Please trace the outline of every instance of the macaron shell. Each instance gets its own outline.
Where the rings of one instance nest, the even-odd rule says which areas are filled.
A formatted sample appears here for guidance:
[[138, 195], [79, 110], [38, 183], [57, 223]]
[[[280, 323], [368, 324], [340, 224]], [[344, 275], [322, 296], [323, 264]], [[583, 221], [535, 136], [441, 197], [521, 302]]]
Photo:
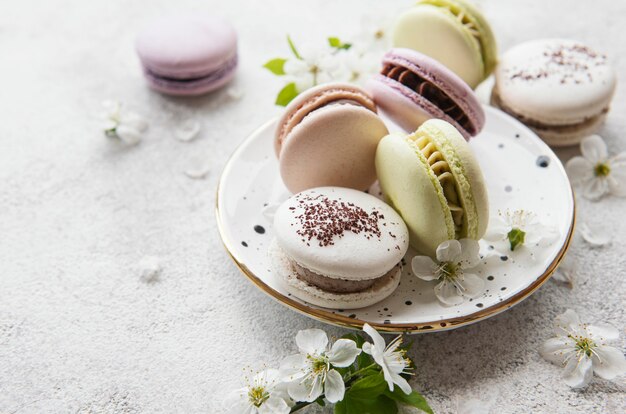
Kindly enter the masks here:
[[463, 204], [465, 221], [464, 232], [460, 238], [470, 238], [478, 240], [483, 237], [486, 231], [489, 219], [489, 205], [487, 192], [483, 174], [478, 162], [470, 147], [457, 130], [449, 123], [439, 120], [430, 120], [417, 131], [415, 135], [428, 136], [441, 152], [448, 163], [456, 181], [458, 194]]
[[440, 242], [454, 238], [454, 226], [451, 213], [437, 179], [426, 162], [407, 141], [403, 135], [391, 134], [383, 138], [380, 143], [376, 155], [376, 167], [380, 184], [386, 199], [399, 213], [405, 221], [410, 233], [410, 244], [416, 251], [433, 257]]
[[[496, 89], [502, 104], [512, 112], [534, 121], [550, 125], [563, 125], [580, 123], [595, 116], [599, 115], [609, 107], [616, 85], [616, 73], [600, 55], [596, 58], [586, 58], [584, 53], [576, 53], [572, 48], [583, 47], [578, 42], [559, 39], [544, 39], [523, 43], [511, 49], [504, 54], [496, 71]], [[555, 64], [553, 59], [571, 59], [579, 62], [581, 70], [573, 70], [569, 67]], [[570, 49], [562, 56], [559, 51], [563, 47]], [[557, 53], [556, 58], [552, 57], [552, 53]]]
[[218, 68], [228, 61], [236, 54], [237, 46], [237, 38], [234, 28], [226, 21], [217, 17], [200, 13], [196, 14], [182, 14], [158, 18], [149, 23], [139, 34], [136, 41], [136, 49], [143, 65], [159, 75], [174, 78], [183, 79], [201, 77]]
[[195, 96], [207, 93], [215, 90], [229, 83], [234, 77], [236, 73], [236, 60], [235, 64], [219, 70], [208, 76], [189, 81], [162, 78], [154, 75], [147, 71], [144, 72], [144, 76], [151, 88], [160, 92], [176, 96]]
[[463, 26], [449, 11], [443, 12], [440, 8], [425, 4], [410, 9], [401, 15], [396, 22], [392, 34], [392, 42], [395, 47], [402, 47], [416, 50], [437, 60], [454, 72], [472, 88], [476, 87], [483, 79], [485, 71], [480, 46], [477, 40], [467, 32]]
[[310, 188], [324, 186], [335, 186], [366, 190], [376, 181], [374, 158], [379, 140], [389, 132], [380, 118], [369, 109], [346, 103], [337, 103], [320, 108], [311, 113], [295, 126], [280, 149], [279, 170], [284, 183], [291, 192], [296, 193]]
[[286, 139], [289, 132], [313, 111], [321, 107], [337, 101], [353, 101], [376, 113], [377, 109], [371, 97], [367, 96], [364, 90], [352, 84], [336, 82], [320, 85], [309, 89], [300, 94], [293, 100], [288, 105], [277, 123], [277, 128], [275, 134], [274, 147], [277, 158], [280, 154], [282, 142]]
[[381, 277], [394, 267], [402, 258], [408, 248], [409, 237], [407, 227], [398, 214], [389, 206], [377, 198], [364, 192], [345, 188], [329, 187], [309, 190], [302, 194], [313, 196], [321, 195], [333, 200], [338, 200], [361, 207], [368, 215], [377, 210], [384, 218], [379, 218], [380, 237], [367, 237], [362, 233], [358, 234], [345, 230], [342, 237], [334, 236], [331, 245], [320, 245], [317, 239], [306, 240], [296, 232], [303, 227], [298, 217], [304, 210], [298, 200], [298, 196], [291, 197], [277, 209], [274, 219], [275, 236], [279, 245], [288, 256], [304, 267], [318, 274], [332, 278], [351, 280], [365, 280]]
[[419, 4], [430, 4], [439, 7], [449, 8], [454, 14], [463, 14], [463, 20], [467, 19], [475, 27], [479, 34], [479, 42], [481, 49], [484, 66], [484, 79], [495, 69], [497, 62], [497, 47], [495, 37], [488, 22], [483, 15], [474, 4], [468, 1], [460, 0], [420, 0]]
[[370, 306], [381, 301], [391, 295], [397, 288], [401, 279], [401, 266], [397, 265], [396, 270], [390, 277], [377, 282], [371, 287], [361, 292], [342, 294], [325, 291], [299, 279], [291, 266], [287, 257], [274, 239], [270, 245], [269, 254], [272, 267], [283, 287], [292, 295], [302, 300], [317, 306], [334, 309], [356, 309]]

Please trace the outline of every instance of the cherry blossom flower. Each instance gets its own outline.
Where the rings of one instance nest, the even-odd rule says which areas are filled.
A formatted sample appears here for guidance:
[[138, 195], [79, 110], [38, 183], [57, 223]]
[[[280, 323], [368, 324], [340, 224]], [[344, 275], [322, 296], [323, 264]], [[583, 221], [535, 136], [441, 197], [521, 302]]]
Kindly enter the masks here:
[[270, 369], [257, 373], [253, 378], [251, 383], [237, 391], [232, 395], [227, 398], [227, 405], [228, 413], [233, 414], [287, 414], [291, 411], [290, 404], [291, 402], [285, 390], [285, 384], [281, 383], [278, 370], [273, 369]]
[[569, 177], [573, 185], [582, 187], [582, 192], [583, 196], [591, 200], [598, 200], [607, 194], [611, 194], [622, 197], [626, 197], [626, 151], [620, 153], [612, 157], [608, 157], [608, 152], [606, 144], [600, 136], [596, 135], [591, 135], [583, 140], [580, 145], [582, 156], [577, 156], [569, 160], [566, 165], [566, 169]]
[[538, 216], [532, 212], [525, 210], [516, 210], [512, 212], [509, 209], [504, 212], [499, 211], [497, 215], [491, 217], [490, 224], [485, 239], [492, 242], [507, 241], [512, 252], [518, 248], [534, 246], [539, 247], [548, 247], [558, 239], [559, 233], [556, 228], [539, 220]]
[[394, 385], [398, 385], [405, 394], [410, 394], [412, 390], [406, 379], [401, 376], [401, 374], [407, 374], [411, 363], [406, 357], [405, 351], [399, 348], [402, 343], [402, 337], [398, 336], [388, 345], [385, 344], [385, 340], [376, 330], [366, 323], [362, 329], [371, 337], [373, 343], [367, 342], [363, 344], [363, 352], [371, 355], [374, 360], [382, 369], [384, 377], [388, 385], [389, 391], [394, 391]]
[[447, 306], [462, 304], [466, 298], [475, 298], [483, 292], [484, 286], [484, 280], [472, 271], [480, 262], [479, 245], [476, 240], [468, 239], [459, 240], [449, 240], [440, 244], [436, 251], [436, 262], [427, 256], [415, 256], [412, 260], [412, 271], [418, 278], [428, 281], [436, 280], [438, 282], [434, 289], [436, 296], [441, 303]]
[[609, 341], [619, 338], [619, 330], [609, 325], [589, 325], [581, 323], [577, 314], [572, 310], [568, 310], [563, 314], [556, 317], [554, 329], [556, 337], [548, 339], [542, 346], [539, 351], [542, 356], [550, 362], [564, 366], [563, 378], [568, 386], [575, 388], [581, 388], [586, 386], [591, 380], [594, 373], [604, 379], [611, 380], [626, 373], [626, 360], [621, 351], [605, 344]]
[[323, 394], [329, 402], [334, 403], [342, 400], [345, 392], [345, 385], [342, 375], [335, 368], [340, 368], [350, 366], [361, 352], [354, 341], [347, 339], [339, 339], [330, 348], [327, 335], [323, 330], [317, 329], [300, 330], [295, 337], [300, 353], [286, 358], [280, 363], [280, 374], [288, 383], [288, 392], [293, 400], [309, 402], [315, 401]]
[[123, 111], [121, 102], [115, 101], [106, 101], [102, 103], [105, 112], [104, 117], [105, 117], [104, 132], [107, 137], [117, 138], [128, 145], [135, 145], [139, 143], [148, 127], [147, 121], [139, 115], [129, 111]]

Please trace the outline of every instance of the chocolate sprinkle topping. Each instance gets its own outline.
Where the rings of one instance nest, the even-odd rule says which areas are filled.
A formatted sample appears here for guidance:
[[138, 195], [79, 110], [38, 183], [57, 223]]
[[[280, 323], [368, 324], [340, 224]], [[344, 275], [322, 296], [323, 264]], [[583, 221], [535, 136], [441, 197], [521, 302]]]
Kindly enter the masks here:
[[[300, 222], [301, 228], [296, 233], [302, 237], [302, 241], [308, 244], [313, 239], [317, 240], [320, 247], [334, 245], [334, 237], [341, 238], [347, 231], [356, 234], [361, 234], [368, 239], [375, 237], [380, 239], [382, 234], [379, 225], [380, 220], [384, 220], [384, 215], [375, 209], [369, 213], [354, 203], [331, 199], [323, 195], [312, 196], [308, 193], [295, 195], [302, 212], [294, 217]], [[290, 206], [290, 210], [296, 209]]]
[[537, 59], [538, 66], [527, 68], [513, 68], [509, 71], [508, 76], [510, 81], [525, 81], [530, 82], [545, 78], [556, 78], [562, 84], [572, 83], [579, 84], [593, 81], [592, 72], [590, 71], [591, 67], [606, 65], [606, 56], [597, 53], [585, 46], [580, 44], [575, 44], [566, 46], [562, 45], [544, 50], [542, 59]]

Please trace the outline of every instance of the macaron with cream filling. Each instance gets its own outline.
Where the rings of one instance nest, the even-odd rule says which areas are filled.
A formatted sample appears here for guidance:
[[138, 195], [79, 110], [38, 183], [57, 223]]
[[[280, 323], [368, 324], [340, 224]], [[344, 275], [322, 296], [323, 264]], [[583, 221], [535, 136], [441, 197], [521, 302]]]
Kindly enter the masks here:
[[301, 192], [291, 197], [277, 209], [274, 220], [275, 239], [272, 243], [269, 254], [277, 275], [291, 294], [305, 301], [321, 307], [347, 309], [365, 307], [380, 301], [393, 293], [400, 281], [401, 271], [400, 261], [408, 249], [409, 237], [407, 228], [401, 217], [388, 205], [374, 196], [357, 190], [335, 187], [322, 187]]
[[439, 244], [447, 240], [469, 238], [477, 240], [483, 237], [487, 228], [489, 213], [488, 197], [483, 175], [479, 165], [469, 145], [455, 128], [445, 121], [432, 119], [426, 122], [411, 135], [393, 134], [384, 137], [380, 142], [376, 157], [376, 165], [380, 185], [386, 199], [401, 215], [409, 229], [411, 246], [420, 253], [434, 257]]
[[533, 130], [548, 144], [554, 146], [564, 146], [578, 144], [583, 138], [596, 132], [604, 120], [609, 110], [616, 86], [617, 80], [616, 72], [609, 64], [607, 57], [576, 41], [561, 39], [541, 39], [520, 44], [505, 53], [496, 70], [496, 81], [491, 98], [492, 104], [513, 116]]

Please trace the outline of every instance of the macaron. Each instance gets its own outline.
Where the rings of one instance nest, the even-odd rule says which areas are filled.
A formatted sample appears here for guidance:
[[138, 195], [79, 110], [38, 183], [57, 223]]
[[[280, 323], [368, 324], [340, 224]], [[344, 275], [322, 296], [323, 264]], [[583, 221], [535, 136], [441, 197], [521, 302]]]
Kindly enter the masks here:
[[158, 91], [172, 95], [192, 96], [208, 93], [225, 85], [234, 77], [238, 61], [236, 32], [228, 22], [218, 17], [198, 13], [181, 15], [167, 16], [155, 19], [140, 32], [136, 40], [136, 49], [142, 65], [145, 78], [149, 86]]
[[471, 2], [463, 0], [420, 0], [417, 4], [399, 16], [392, 31], [392, 42], [395, 47], [404, 47], [413, 49], [423, 53], [439, 61], [453, 71], [471, 87], [474, 88], [491, 74], [496, 64], [497, 58], [497, 47], [493, 33], [488, 22]]
[[395, 48], [384, 55], [381, 72], [368, 80], [366, 86], [383, 112], [408, 132], [413, 132], [425, 121], [432, 118], [442, 119], [454, 125], [468, 141], [482, 130], [485, 120], [485, 114], [472, 89], [455, 74], [437, 61], [421, 53], [405, 48]]
[[548, 144], [554, 146], [564, 146], [577, 144], [585, 137], [594, 133], [599, 128], [606, 116], [616, 87], [616, 72], [608, 63], [607, 57], [576, 41], [560, 39], [542, 39], [519, 44], [504, 54], [496, 70], [496, 79], [491, 99], [491, 103], [513, 116], [532, 129]]
[[366, 190], [376, 181], [374, 158], [379, 140], [389, 132], [377, 112], [376, 105], [371, 97], [365, 90], [353, 85], [341, 83], [329, 83], [309, 89], [290, 102], [277, 124], [274, 143], [275, 151], [279, 161], [279, 170], [285, 186], [293, 193], [320, 186], [335, 186]]
[[381, 187], [386, 199], [401, 215], [409, 229], [411, 246], [420, 253], [434, 257], [439, 244], [447, 240], [467, 238], [479, 240], [486, 231], [489, 215], [488, 196], [481, 169], [469, 145], [452, 125], [444, 121], [432, 119], [426, 122], [411, 135], [392, 134], [383, 138], [379, 144], [376, 156], [376, 166]]
[[277, 210], [274, 217], [274, 239], [268, 252], [276, 274], [288, 292], [299, 299], [321, 307], [340, 309], [353, 309], [369, 306], [382, 300], [391, 294], [399, 284], [401, 276], [401, 260], [408, 249], [409, 237], [407, 228], [402, 219], [391, 207], [376, 197], [357, 190], [335, 187], [323, 187], [303, 191], [286, 200]]

